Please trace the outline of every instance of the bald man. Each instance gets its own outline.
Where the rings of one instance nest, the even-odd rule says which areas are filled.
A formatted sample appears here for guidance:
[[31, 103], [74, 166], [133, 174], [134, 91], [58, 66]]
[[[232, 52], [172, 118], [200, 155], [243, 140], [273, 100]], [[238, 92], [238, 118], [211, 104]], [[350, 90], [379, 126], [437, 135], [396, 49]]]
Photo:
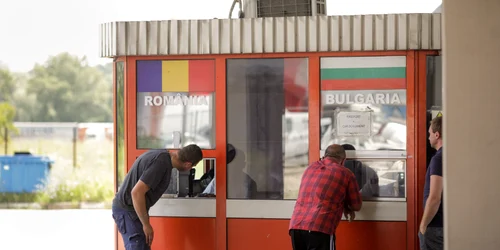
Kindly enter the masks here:
[[294, 250], [331, 250], [335, 249], [335, 231], [344, 213], [346, 218], [350, 215], [350, 221], [355, 217], [354, 211], [360, 211], [362, 203], [358, 185], [354, 174], [348, 169], [344, 167], [346, 156], [344, 148], [336, 143], [328, 147], [323, 158], [311, 164], [304, 172], [301, 182], [297, 199], [290, 223], [289, 232]]

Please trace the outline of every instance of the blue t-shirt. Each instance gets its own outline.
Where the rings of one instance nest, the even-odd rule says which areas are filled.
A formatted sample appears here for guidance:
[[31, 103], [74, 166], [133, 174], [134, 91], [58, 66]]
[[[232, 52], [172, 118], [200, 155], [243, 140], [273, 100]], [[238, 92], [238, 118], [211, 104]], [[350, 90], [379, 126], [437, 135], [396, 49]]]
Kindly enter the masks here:
[[[424, 210], [428, 198], [430, 193], [430, 179], [431, 175], [442, 176], [442, 161], [443, 163], [442, 154], [442, 146], [432, 158], [426, 173], [426, 176], [424, 188], [424, 197], [423, 202]], [[427, 227], [443, 227], [443, 197], [441, 194], [441, 202], [438, 210], [436, 214]]]
[[169, 152], [163, 148], [158, 150], [149, 150], [138, 157], [133, 164], [132, 167], [125, 177], [113, 201], [113, 206], [132, 211], [134, 210], [131, 192], [138, 181], [141, 180], [150, 188], [146, 193], [146, 208], [149, 212], [150, 207], [154, 205], [159, 200], [170, 184], [171, 174], [173, 168]]

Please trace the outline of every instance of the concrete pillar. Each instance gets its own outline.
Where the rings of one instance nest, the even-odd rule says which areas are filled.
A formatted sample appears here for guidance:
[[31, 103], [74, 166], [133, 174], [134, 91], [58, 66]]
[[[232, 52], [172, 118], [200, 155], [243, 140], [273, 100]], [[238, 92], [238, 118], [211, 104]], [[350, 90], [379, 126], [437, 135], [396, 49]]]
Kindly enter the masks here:
[[499, 191], [500, 169], [500, 8], [500, 0], [443, 0], [443, 52], [444, 148], [444, 161], [445, 249], [452, 250], [489, 249], [500, 249], [500, 195]]

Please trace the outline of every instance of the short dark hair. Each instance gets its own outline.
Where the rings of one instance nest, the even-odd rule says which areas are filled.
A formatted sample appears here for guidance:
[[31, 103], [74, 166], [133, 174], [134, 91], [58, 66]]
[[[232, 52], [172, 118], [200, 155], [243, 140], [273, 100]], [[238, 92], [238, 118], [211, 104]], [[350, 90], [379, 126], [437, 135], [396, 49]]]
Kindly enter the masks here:
[[440, 116], [433, 118], [430, 125], [433, 133], [439, 132], [439, 136], [441, 137], [443, 136], [442, 129], [442, 116]]
[[203, 160], [203, 154], [201, 148], [195, 144], [191, 144], [181, 148], [178, 152], [178, 156], [180, 161], [184, 163], [187, 162], [192, 163], [193, 166], [197, 165], [199, 161]]
[[344, 160], [346, 157], [346, 153], [344, 148], [340, 145], [336, 144], [331, 144], [333, 145], [328, 146], [326, 150], [325, 151], [324, 157], [329, 157], [334, 158], [340, 161]]
[[227, 144], [227, 148], [226, 163], [227, 164], [231, 163], [234, 159], [236, 155], [236, 151], [235, 147], [231, 144]]

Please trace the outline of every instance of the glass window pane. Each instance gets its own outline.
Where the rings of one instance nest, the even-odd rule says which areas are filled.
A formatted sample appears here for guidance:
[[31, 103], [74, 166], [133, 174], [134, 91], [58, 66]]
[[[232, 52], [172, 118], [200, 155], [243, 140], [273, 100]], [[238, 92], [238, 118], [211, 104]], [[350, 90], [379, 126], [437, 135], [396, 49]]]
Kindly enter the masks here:
[[406, 90], [341, 90], [337, 91], [321, 91], [322, 106], [321, 119], [321, 149], [323, 150], [332, 144], [350, 144], [355, 146], [356, 150], [406, 150]]
[[116, 163], [116, 180], [117, 190], [122, 183], [126, 172], [125, 167], [125, 159], [124, 124], [125, 123], [124, 116], [124, 78], [124, 62], [116, 62], [115, 68], [116, 72], [116, 90], [116, 100], [115, 98], [116, 106], [116, 119], [115, 123], [116, 137], [116, 152], [117, 156]]
[[435, 108], [440, 110], [442, 106], [442, 56], [427, 56], [427, 68], [426, 66], [427, 72], [426, 82], [427, 90], [426, 98], [427, 104], [427, 110]]
[[[215, 159], [211, 158], [205, 158], [190, 170], [181, 172], [176, 169], [172, 170], [170, 182], [168, 189], [164, 193], [162, 197], [165, 198], [206, 197], [216, 197], [215, 186], [216, 185], [214, 168], [215, 164]], [[210, 170], [206, 172], [205, 166], [211, 167]]]
[[[443, 112], [442, 107], [442, 56], [427, 56], [427, 79], [426, 83], [427, 101], [427, 117], [426, 124], [430, 124], [431, 120]], [[433, 157], [436, 151], [430, 144], [429, 140], [426, 140], [426, 159], [426, 166], [429, 166], [431, 158]], [[428, 131], [426, 138], [430, 137], [429, 136]]]
[[164, 148], [174, 148], [193, 143], [197, 144], [203, 149], [215, 149], [215, 93], [215, 65], [213, 60], [183, 60], [179, 61], [137, 61], [137, 149]]
[[353, 159], [347, 159], [344, 165], [355, 174], [363, 199], [368, 200], [376, 198], [402, 198], [406, 197], [405, 182], [406, 164], [404, 159], [397, 160]]
[[227, 141], [236, 148], [236, 154], [234, 160], [227, 165], [227, 198], [232, 199], [296, 199], [302, 172], [308, 164], [309, 141], [308, 136], [308, 60], [304, 58], [292, 58], [290, 59], [231, 59], [227, 61]]

